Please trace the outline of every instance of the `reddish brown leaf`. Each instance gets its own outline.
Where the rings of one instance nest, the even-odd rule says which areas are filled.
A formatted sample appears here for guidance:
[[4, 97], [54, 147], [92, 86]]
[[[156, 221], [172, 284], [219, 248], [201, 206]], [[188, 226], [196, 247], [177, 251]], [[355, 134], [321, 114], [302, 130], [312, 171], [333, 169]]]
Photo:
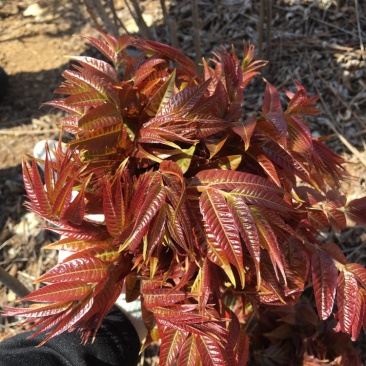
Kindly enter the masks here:
[[209, 186], [218, 189], [223, 189], [229, 191], [243, 187], [247, 189], [260, 190], [271, 193], [283, 198], [284, 192], [282, 188], [262, 177], [257, 175], [236, 171], [229, 170], [207, 169], [200, 172], [196, 175], [196, 179], [192, 181], [192, 185], [203, 186]]
[[287, 108], [286, 113], [290, 114], [303, 115], [317, 115], [320, 113], [319, 109], [313, 106], [314, 102], [318, 100], [319, 96], [312, 97], [307, 99], [307, 93], [305, 89], [299, 82], [295, 80], [295, 84], [297, 88], [297, 92], [294, 94], [288, 91], [286, 91], [287, 96], [290, 98], [290, 102]]
[[348, 270], [344, 269], [338, 276], [337, 285], [337, 292], [338, 318], [341, 331], [347, 333], [352, 333], [352, 329], [355, 316], [357, 311], [358, 291], [358, 286], [356, 278], [354, 274]]
[[175, 90], [175, 81], [176, 73], [177, 72], [173, 71], [167, 80], [161, 85], [159, 89], [153, 96], [145, 107], [143, 112], [147, 114], [149, 117], [153, 117], [157, 115], [161, 108], [173, 97]]
[[311, 133], [309, 129], [302, 120], [294, 116], [289, 116], [285, 114], [285, 118], [288, 125], [288, 130], [291, 141], [291, 147], [296, 153], [301, 154], [308, 160], [310, 160], [313, 153], [313, 146]]
[[207, 80], [193, 87], [188, 87], [179, 92], [169, 99], [167, 103], [163, 105], [158, 114], [156, 115], [179, 115], [184, 117], [187, 114], [194, 108], [201, 98], [205, 92], [211, 80]]
[[107, 81], [112, 82], [119, 82], [119, 77], [118, 73], [115, 68], [108, 63], [102, 60], [98, 60], [94, 58], [85, 56], [71, 56], [70, 59], [78, 62], [88, 70], [92, 72], [101, 78], [103, 78]]
[[236, 285], [236, 281], [226, 254], [221, 246], [216, 240], [215, 236], [211, 232], [209, 227], [207, 223], [204, 226], [206, 236], [207, 250], [207, 256], [210, 261], [223, 269], [226, 274], [234, 286]]
[[[120, 250], [121, 251], [130, 246], [130, 250], [135, 250], [140, 243], [142, 238], [147, 233], [148, 225], [161, 207], [165, 199], [166, 194], [165, 189], [162, 183], [162, 179], [161, 174], [157, 173], [147, 174], [147, 182], [143, 185], [145, 191], [142, 197], [144, 201], [141, 206], [134, 207], [134, 221], [132, 230], [128, 237], [124, 240]], [[137, 191], [136, 194], [140, 194]]]
[[260, 241], [258, 233], [255, 222], [253, 218], [250, 210], [243, 199], [234, 195], [228, 195], [227, 197], [228, 207], [233, 215], [233, 219], [239, 231], [254, 262], [255, 263], [258, 281], [260, 284], [260, 269], [259, 265], [260, 261]]
[[196, 336], [195, 338], [197, 346], [203, 365], [208, 366], [227, 366], [227, 363], [225, 357], [224, 351], [220, 345], [215, 341], [208, 337], [200, 335], [202, 336]]
[[366, 313], [366, 299], [364, 295], [361, 291], [358, 291], [357, 298], [357, 300], [355, 310], [355, 315], [352, 324], [352, 329], [351, 334], [353, 342], [354, 341], [356, 341], [358, 337], [362, 327], [364, 318]]
[[118, 180], [115, 198], [112, 197], [111, 185], [110, 187], [109, 181], [104, 187], [103, 192], [103, 209], [105, 217], [105, 221], [108, 231], [112, 237], [117, 238], [122, 232], [124, 226], [125, 216], [123, 200], [122, 195], [122, 190], [120, 180]]
[[345, 265], [346, 270], [352, 272], [353, 274], [359, 282], [365, 289], [366, 291], [366, 268], [357, 263], [349, 263]]
[[4, 307], [4, 312], [6, 316], [19, 316], [27, 318], [36, 318], [47, 317], [61, 313], [68, 309], [72, 304], [72, 302], [57, 302], [59, 303], [47, 304], [33, 304], [29, 308], [11, 307]]
[[279, 270], [285, 283], [286, 283], [286, 277], [285, 273], [283, 260], [282, 255], [276, 235], [271, 226], [267, 218], [258, 211], [254, 209], [251, 209], [252, 215], [255, 222], [260, 239], [261, 245], [264, 248], [268, 251], [273, 267], [275, 271], [277, 280], [280, 281], [280, 277], [278, 271]]
[[165, 55], [165, 56], [183, 66], [185, 71], [192, 77], [195, 78], [197, 74], [196, 69], [192, 60], [190, 59], [180, 51], [172, 47], [155, 41], [147, 40], [146, 41], [140, 38], [133, 37], [132, 45], [142, 50], [147, 51], [151, 51]]
[[239, 123], [239, 124], [232, 127], [232, 130], [241, 137], [244, 143], [244, 146], [245, 150], [248, 150], [250, 145], [251, 138], [256, 126], [257, 119], [256, 116], [251, 116], [253, 117], [248, 118], [243, 122]]
[[115, 49], [115, 45], [111, 45], [111, 43], [106, 43], [94, 37], [84, 36], [85, 39], [92, 43], [94, 47], [95, 47], [105, 56], [116, 65], [118, 64], [118, 58], [117, 53]]
[[159, 358], [159, 362], [163, 365], [170, 366], [175, 363], [189, 333], [179, 331], [175, 329], [165, 329], [161, 332], [162, 334], [162, 345], [160, 349]]
[[86, 188], [89, 182], [91, 177], [88, 178], [83, 184], [79, 193], [74, 198], [70, 204], [65, 204], [65, 208], [62, 211], [62, 219], [71, 222], [72, 224], [79, 225], [81, 224], [84, 218], [85, 214], [85, 196]]
[[265, 156], [261, 154], [256, 157], [256, 159], [260, 165], [264, 170], [268, 176], [272, 179], [272, 181], [280, 187], [281, 187], [281, 182], [276, 169], [275, 165]]
[[245, 281], [245, 273], [244, 269], [242, 248], [238, 230], [234, 223], [234, 219], [228, 207], [224, 197], [217, 189], [207, 189], [202, 194], [200, 198], [200, 205], [202, 214], [215, 240], [222, 249], [228, 259], [237, 269], [239, 274], [242, 288], [244, 287]]
[[112, 147], [116, 146], [121, 136], [123, 126], [119, 124], [115, 125], [97, 129], [84, 135], [83, 137], [74, 140], [69, 143], [69, 146], [72, 148], [84, 149], [104, 152], [108, 146]]
[[67, 282], [57, 283], [51, 284], [41, 288], [22, 298], [22, 301], [43, 302], [66, 302], [70, 301], [79, 300], [89, 293], [92, 289], [91, 286], [84, 282], [78, 281], [71, 282]]
[[356, 223], [362, 225], [366, 225], [366, 197], [362, 197], [362, 198], [355, 199], [346, 204], [345, 211], [346, 216]]
[[96, 258], [92, 257], [80, 257], [67, 262], [60, 263], [43, 275], [36, 280], [37, 283], [42, 282], [49, 283], [53, 283], [75, 281], [93, 282], [97, 282], [103, 279], [107, 274], [109, 265]]
[[336, 260], [342, 264], [345, 265], [347, 262], [347, 260], [343, 252], [339, 246], [333, 242], [328, 242], [324, 244], [323, 245], [321, 248]]
[[178, 361], [177, 362], [177, 366], [199, 366], [200, 362], [199, 355], [194, 335], [190, 335], [185, 341], [181, 350]]
[[332, 311], [335, 297], [337, 282], [338, 271], [331, 256], [317, 249], [311, 258], [312, 276], [315, 297], [318, 313], [321, 319], [325, 320], [329, 317]]
[[281, 140], [285, 138], [287, 131], [287, 124], [283, 115], [280, 98], [279, 94], [276, 88], [268, 82], [266, 82], [266, 88], [262, 108], [263, 114], [266, 118], [268, 120], [274, 125]]
[[244, 43], [244, 51], [243, 58], [241, 66], [243, 74], [243, 79], [240, 87], [244, 89], [252, 78], [260, 72], [257, 70], [265, 66], [268, 62], [269, 61], [258, 60], [254, 60], [254, 49], [255, 49], [254, 45], [250, 44]]
[[241, 327], [239, 333], [237, 346], [238, 360], [238, 365], [246, 365], [248, 361], [249, 357], [249, 350], [250, 342], [249, 337], [243, 327]]
[[[56, 326], [39, 345], [40, 346], [46, 343], [47, 341], [69, 329], [90, 310], [94, 301], [93, 293], [91, 291], [90, 294], [83, 298], [83, 299], [70, 309], [66, 316], [62, 318], [62, 320], [58, 322]], [[44, 331], [47, 329], [40, 328], [34, 335], [41, 330]]]

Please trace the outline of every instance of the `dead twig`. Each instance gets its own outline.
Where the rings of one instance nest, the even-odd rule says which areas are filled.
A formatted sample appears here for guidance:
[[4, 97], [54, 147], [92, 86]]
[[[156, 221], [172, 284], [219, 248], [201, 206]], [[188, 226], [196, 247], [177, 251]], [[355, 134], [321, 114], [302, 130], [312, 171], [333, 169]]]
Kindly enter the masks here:
[[198, 6], [197, 0], [192, 0], [192, 9], [193, 19], [194, 37], [195, 57], [195, 61], [197, 68], [201, 60], [202, 56], [201, 52], [200, 33], [200, 22]]
[[267, 12], [266, 10], [267, 16], [267, 21], [266, 40], [267, 44], [266, 51], [266, 59], [268, 60], [270, 57], [271, 49], [270, 45], [272, 38], [272, 11], [272, 0], [267, 0]]
[[4, 268], [0, 266], [0, 282], [12, 291], [18, 296], [23, 297], [30, 293], [30, 291], [26, 288], [22, 282], [21, 282], [16, 278], [10, 275]]
[[366, 122], [359, 116], [353, 110], [344, 100], [339, 97], [339, 95], [329, 83], [323, 78], [319, 72], [316, 72], [317, 77], [321, 80], [337, 99], [351, 114], [359, 123], [365, 127], [366, 127]]
[[[110, 18], [103, 5], [100, 0], [84, 0], [84, 3], [88, 12], [96, 26], [97, 29], [113, 34], [114, 36], [118, 36], [118, 29], [116, 25]], [[99, 24], [98, 17], [101, 19], [102, 25]]]
[[358, 6], [358, 0], [355, 0], [355, 11], [357, 22], [357, 27], [359, 39], [360, 46], [360, 50], [363, 51], [365, 50], [362, 38], [362, 33], [361, 29], [359, 13]]
[[126, 34], [130, 34], [129, 33], [127, 29], [122, 21], [118, 16], [114, 5], [114, 1], [112, 0], [107, 0], [107, 4], [111, 10], [113, 18], [114, 23], [117, 27], [121, 27], [124, 31]]
[[266, 0], [261, 0], [260, 9], [259, 21], [258, 26], [258, 42], [257, 46], [258, 52], [258, 59], [262, 59], [263, 51], [263, 33], [265, 13], [265, 4]]
[[[139, 2], [136, 0], [130, 0], [133, 6], [135, 15], [132, 12], [130, 7], [128, 7], [132, 16], [133, 16], [136, 23], [143, 37], [147, 39], [153, 39], [151, 32], [145, 21], [143, 17], [143, 12], [140, 7]], [[125, 4], [128, 4], [127, 0]]]
[[167, 33], [170, 34], [170, 41], [172, 46], [179, 49], [179, 44], [177, 32], [177, 23], [173, 17], [170, 14], [167, 9], [165, 2], [165, 0], [160, 0], [160, 3], [163, 15], [164, 21], [166, 25], [167, 29]]

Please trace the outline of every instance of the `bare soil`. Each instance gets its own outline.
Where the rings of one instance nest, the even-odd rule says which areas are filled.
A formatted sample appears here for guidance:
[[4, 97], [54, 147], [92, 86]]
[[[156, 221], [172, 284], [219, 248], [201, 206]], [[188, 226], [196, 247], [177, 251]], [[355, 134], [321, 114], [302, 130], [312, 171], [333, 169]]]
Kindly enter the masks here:
[[[199, 51], [206, 58], [219, 46], [230, 47], [233, 43], [240, 54], [243, 39], [259, 46], [258, 53], [270, 62], [263, 74], [274, 86], [293, 89], [293, 79], [299, 80], [311, 95], [321, 94], [319, 105], [323, 112], [320, 117], [309, 122], [315, 136], [332, 135], [328, 142], [333, 149], [349, 161], [348, 168], [354, 178], [344, 189], [354, 198], [366, 194], [366, 156], [365, 147], [366, 125], [366, 55], [364, 47], [366, 40], [366, 2], [353, 0], [273, 1], [271, 10], [266, 8], [261, 18], [260, 1], [218, 0], [198, 0], [200, 21], [199, 30], [194, 25], [190, 0], [166, 1], [169, 13], [164, 22], [159, 0], [140, 1], [152, 38], [164, 42], [173, 43], [194, 59]], [[62, 80], [61, 72], [70, 66], [66, 55], [78, 55], [91, 51], [79, 34], [96, 36], [93, 23], [82, 1], [32, 0], [0, 0], [0, 66], [9, 74], [9, 86], [5, 96], [0, 102], [0, 266], [24, 283], [30, 290], [34, 289], [33, 280], [55, 263], [57, 255], [53, 252], [40, 250], [43, 245], [56, 239], [50, 233], [42, 229], [42, 220], [26, 212], [23, 206], [25, 190], [22, 183], [21, 166], [22, 154], [30, 154], [36, 142], [43, 138], [55, 138], [61, 113], [40, 107], [42, 103], [53, 99], [52, 93]], [[356, 226], [340, 234], [329, 233], [330, 238], [340, 244], [350, 260], [366, 265], [366, 230]], [[250, 86], [246, 96], [246, 109], [248, 113], [259, 108], [264, 87], [260, 79]], [[120, 19], [131, 33], [138, 30], [123, 0], [114, 3]], [[7, 319], [0, 318], [0, 340], [19, 331], [14, 325], [8, 323]], [[16, 299], [14, 293], [0, 284], [0, 306]], [[199, 34], [200, 44], [195, 41], [195, 34]], [[32, 13], [31, 4], [39, 5]]]

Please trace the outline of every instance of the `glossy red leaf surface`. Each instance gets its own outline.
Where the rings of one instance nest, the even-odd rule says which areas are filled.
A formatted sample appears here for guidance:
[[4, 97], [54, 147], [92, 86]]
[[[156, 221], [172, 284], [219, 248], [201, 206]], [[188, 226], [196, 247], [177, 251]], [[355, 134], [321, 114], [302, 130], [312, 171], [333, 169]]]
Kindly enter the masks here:
[[333, 309], [334, 302], [337, 284], [338, 271], [332, 257], [320, 250], [318, 250], [312, 255], [311, 260], [312, 278], [315, 297], [318, 313], [321, 319], [327, 319], [330, 315]]
[[353, 273], [346, 270], [344, 270], [338, 275], [337, 288], [337, 293], [338, 315], [339, 325], [341, 330], [346, 333], [352, 333], [352, 327], [357, 309], [358, 295], [358, 286], [357, 281]]
[[40, 277], [38, 278], [37, 282], [53, 283], [64, 282], [68, 282], [71, 280], [77, 280], [86, 282], [98, 282], [102, 280], [107, 274], [109, 265], [96, 258], [92, 257], [80, 257], [66, 262], [60, 263], [54, 267], [49, 271]]
[[207, 189], [201, 196], [201, 209], [203, 217], [216, 241], [223, 250], [230, 263], [234, 265], [238, 270], [242, 287], [244, 287], [245, 281], [242, 247], [241, 244], [238, 230], [234, 223], [234, 219], [228, 207], [224, 197], [217, 189]]

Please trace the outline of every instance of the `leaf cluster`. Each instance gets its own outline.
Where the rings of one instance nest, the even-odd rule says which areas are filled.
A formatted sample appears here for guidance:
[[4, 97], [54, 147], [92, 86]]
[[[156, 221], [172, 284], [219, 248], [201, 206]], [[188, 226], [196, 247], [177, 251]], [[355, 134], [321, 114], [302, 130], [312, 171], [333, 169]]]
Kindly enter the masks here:
[[[249, 336], [246, 315], [235, 310], [238, 302], [255, 312], [262, 306], [295, 306], [307, 285], [312, 283], [319, 317], [324, 320], [333, 314], [337, 320], [336, 331], [347, 333], [356, 339], [362, 327], [366, 328], [366, 269], [355, 263], [349, 263], [335, 243], [323, 243], [321, 232], [329, 228], [339, 231], [345, 229], [348, 218], [361, 225], [366, 225], [366, 202], [364, 198], [349, 201], [340, 189], [341, 182], [348, 177], [343, 159], [328, 148], [321, 139], [313, 138], [304, 117], [320, 113], [314, 105], [318, 97], [309, 97], [304, 87], [295, 80], [294, 91], [284, 90], [289, 103], [283, 107], [279, 91], [265, 79], [262, 109], [255, 115], [245, 116], [244, 88], [267, 62], [254, 60], [254, 46], [245, 44], [243, 60], [239, 59], [235, 51], [219, 50], [210, 61], [203, 60], [202, 76], [197, 70], [193, 62], [177, 49], [155, 42], [127, 36], [118, 39], [102, 33], [102, 39], [86, 37], [109, 61], [82, 56], [71, 58], [77, 63], [63, 74], [65, 80], [56, 91], [63, 96], [46, 104], [67, 111], [60, 128], [74, 136], [65, 148], [47, 149], [46, 160], [24, 159], [23, 174], [29, 200], [28, 207], [48, 221], [52, 230], [62, 234], [62, 239], [48, 247], [73, 253], [36, 281], [46, 285], [22, 299], [35, 303], [28, 308], [6, 308], [7, 315], [20, 315], [36, 323], [37, 333], [48, 332], [45, 341], [67, 330], [78, 329], [84, 342], [94, 334], [125, 285], [129, 302], [141, 296], [144, 321], [149, 332], [144, 347], [154, 340], [161, 338], [161, 365], [245, 365], [249, 356]], [[130, 56], [132, 47], [138, 51], [138, 56]], [[44, 165], [44, 176], [40, 173], [39, 164]]]

